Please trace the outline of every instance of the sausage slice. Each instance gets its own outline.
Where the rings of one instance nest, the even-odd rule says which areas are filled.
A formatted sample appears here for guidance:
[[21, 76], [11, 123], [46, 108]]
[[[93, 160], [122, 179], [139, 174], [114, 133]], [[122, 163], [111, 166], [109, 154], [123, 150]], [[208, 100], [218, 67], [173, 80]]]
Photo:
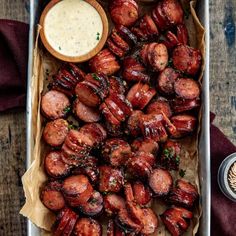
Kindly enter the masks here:
[[168, 100], [162, 97], [159, 97], [157, 100], [149, 104], [147, 108], [147, 112], [148, 114], [157, 113], [164, 113], [168, 118], [172, 116], [172, 113]]
[[141, 233], [145, 235], [148, 235], [153, 234], [156, 230], [158, 226], [158, 221], [157, 217], [151, 208], [142, 208], [134, 203], [132, 202], [127, 202], [127, 205], [128, 211], [133, 218], [134, 219], [142, 226]]
[[149, 177], [149, 185], [153, 191], [155, 195], [160, 196], [166, 196], [169, 192], [172, 186], [173, 182], [172, 176], [170, 174], [167, 170], [162, 169], [158, 168], [153, 170]]
[[176, 69], [186, 74], [193, 76], [199, 71], [201, 64], [202, 57], [200, 51], [189, 46], [183, 45], [179, 45], [175, 49], [174, 48], [172, 60], [173, 58], [173, 64]]
[[66, 176], [69, 175], [71, 169], [69, 165], [65, 163], [64, 162], [62, 158], [62, 152], [58, 151], [53, 151], [51, 152], [45, 156], [44, 163], [45, 171], [46, 169], [47, 174], [54, 178], [61, 178]]
[[94, 122], [98, 122], [101, 118], [98, 110], [95, 109], [91, 107], [86, 106], [86, 105], [79, 101], [79, 99], [76, 99], [74, 103], [73, 110], [74, 114], [81, 120], [88, 123]]
[[122, 209], [121, 212], [120, 210], [116, 219], [116, 222], [118, 226], [127, 231], [131, 233], [133, 232], [135, 233], [139, 233], [141, 231], [142, 227], [142, 226], [134, 221], [129, 215], [127, 210], [126, 209]]
[[43, 137], [46, 143], [54, 147], [56, 147], [62, 145], [64, 141], [69, 130], [69, 125], [67, 121], [63, 119], [58, 119], [47, 123], [44, 129], [43, 133]]
[[168, 53], [167, 49], [165, 45], [161, 43], [157, 44], [154, 44], [156, 45], [152, 48], [154, 49], [150, 51], [151, 59], [150, 57], [149, 61], [154, 71], [160, 71], [164, 70], [168, 63]]
[[65, 207], [65, 200], [60, 190], [60, 189], [57, 188], [52, 185], [54, 184], [48, 183], [49, 184], [45, 185], [41, 192], [41, 196], [40, 197], [43, 204], [49, 209], [53, 211], [58, 211]]
[[111, 193], [113, 194], [109, 194], [104, 197], [104, 208], [106, 213], [111, 216], [117, 214], [120, 210], [125, 209], [125, 201], [121, 196]]
[[168, 230], [172, 235], [177, 236], [182, 235], [187, 229], [189, 225], [189, 221], [193, 216], [192, 212], [186, 209], [178, 207], [174, 207], [167, 209], [161, 216], [160, 215], [161, 219]]
[[159, 147], [158, 143], [151, 139], [147, 139], [137, 138], [139, 139], [135, 139], [131, 145], [133, 151], [137, 152], [141, 152], [150, 153], [154, 155], [156, 155], [158, 153]]
[[189, 134], [195, 130], [197, 124], [197, 120], [194, 116], [188, 115], [176, 115], [171, 118], [171, 121], [176, 128], [176, 132], [172, 134], [171, 133], [172, 137], [177, 138], [182, 137]]
[[170, 68], [165, 68], [159, 75], [157, 81], [157, 88], [162, 94], [167, 95], [173, 95], [175, 91], [174, 90], [174, 83], [177, 79], [179, 77], [179, 73], [177, 73], [174, 69]]
[[144, 185], [142, 182], [139, 181], [135, 182], [132, 186], [132, 187], [134, 195], [134, 199], [137, 204], [142, 205], [147, 205], [151, 200], [151, 193], [149, 188], [145, 186]]
[[77, 214], [70, 209], [66, 207], [67, 208], [62, 209], [58, 215], [57, 216], [56, 222], [54, 226], [54, 230], [53, 235], [58, 236], [62, 235], [69, 236], [70, 236], [72, 232], [78, 217]]
[[195, 99], [199, 97], [200, 93], [200, 88], [198, 82], [195, 81], [195, 80], [188, 78], [181, 78], [177, 80], [176, 80], [174, 84], [175, 93], [180, 97], [184, 99]]
[[80, 218], [76, 223], [76, 224], [74, 228], [74, 235], [79, 236], [102, 236], [102, 226], [95, 220], [91, 218]]
[[67, 96], [60, 92], [55, 90], [50, 90], [42, 96], [41, 104], [41, 108], [42, 112], [48, 119], [52, 119], [53, 120], [65, 117], [70, 110], [70, 102]]
[[64, 196], [69, 204], [73, 207], [78, 207], [82, 204], [86, 203], [92, 195], [93, 191], [93, 188], [90, 183], [87, 177], [83, 175], [74, 175], [76, 176], [71, 176], [65, 179], [62, 186], [62, 189]]
[[80, 206], [80, 211], [81, 209], [82, 213], [88, 216], [92, 216], [90, 217], [96, 216], [102, 213], [103, 207], [103, 198], [101, 194], [97, 191], [94, 191], [88, 201]]
[[124, 183], [124, 178], [122, 173], [119, 169], [111, 168], [113, 167], [103, 165], [99, 167], [100, 174], [99, 177], [99, 191], [104, 192], [119, 192], [121, 189]]
[[110, 11], [111, 17], [115, 24], [118, 24], [126, 26], [130, 26], [134, 24], [137, 21], [138, 17], [138, 10], [134, 4], [129, 1], [125, 1], [120, 0], [116, 1], [113, 1], [110, 6]]
[[139, 124], [141, 117], [143, 113], [143, 112], [139, 110], [134, 110], [136, 111], [133, 111], [129, 118], [127, 122], [128, 133], [133, 136], [136, 137], [141, 133], [141, 130]]
[[106, 140], [105, 144], [102, 149], [102, 152], [103, 156], [107, 162], [109, 162], [112, 166], [119, 167], [125, 164], [131, 154], [131, 148], [129, 144], [125, 141], [121, 139], [117, 138], [114, 138]]

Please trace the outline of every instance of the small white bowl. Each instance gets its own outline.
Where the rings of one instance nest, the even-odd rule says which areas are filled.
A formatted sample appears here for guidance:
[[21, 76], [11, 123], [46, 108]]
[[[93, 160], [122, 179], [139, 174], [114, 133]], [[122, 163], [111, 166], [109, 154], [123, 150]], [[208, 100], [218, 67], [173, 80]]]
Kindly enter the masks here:
[[224, 195], [231, 200], [235, 202], [236, 202], [236, 192], [234, 192], [229, 183], [228, 176], [230, 169], [235, 162], [236, 164], [236, 153], [233, 153], [224, 159], [219, 168], [218, 173], [218, 183], [221, 190]]

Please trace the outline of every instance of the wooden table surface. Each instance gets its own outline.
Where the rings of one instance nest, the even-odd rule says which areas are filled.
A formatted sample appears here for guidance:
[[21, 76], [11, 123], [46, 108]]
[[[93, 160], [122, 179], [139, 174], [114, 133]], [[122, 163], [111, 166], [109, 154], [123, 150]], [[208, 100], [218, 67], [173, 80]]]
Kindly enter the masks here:
[[[219, 0], [221, 1], [210, 0], [210, 52], [211, 56], [210, 75], [211, 111], [216, 114], [216, 118], [214, 122], [235, 145], [236, 143], [236, 49], [235, 34], [236, 12], [236, 0]], [[18, 213], [24, 202], [24, 196], [21, 181], [21, 177], [25, 170], [25, 149], [26, 141], [25, 136], [26, 124], [25, 111], [18, 111], [11, 111], [0, 114], [0, 198], [0, 235], [7, 236], [15, 236], [26, 235], [26, 220]], [[28, 22], [29, 18], [29, 5], [28, 0], [0, 0], [0, 18], [5, 18], [18, 20]]]

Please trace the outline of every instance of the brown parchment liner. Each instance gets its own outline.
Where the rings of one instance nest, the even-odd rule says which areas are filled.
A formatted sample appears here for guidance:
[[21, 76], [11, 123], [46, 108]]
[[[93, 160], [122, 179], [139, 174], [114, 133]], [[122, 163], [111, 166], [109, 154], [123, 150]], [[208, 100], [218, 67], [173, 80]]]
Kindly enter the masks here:
[[[39, 32], [41, 27], [38, 25], [33, 61], [33, 74], [31, 82], [32, 100], [32, 111], [33, 119], [32, 124], [33, 136], [36, 144], [32, 148], [32, 164], [22, 178], [26, 201], [20, 213], [31, 220], [35, 225], [42, 229], [42, 235], [53, 235], [49, 232], [55, 219], [55, 215], [45, 207], [40, 200], [40, 188], [47, 179], [43, 165], [43, 158], [45, 154], [49, 150], [41, 138], [42, 134], [44, 120], [40, 113], [41, 94], [46, 90], [47, 82], [45, 79], [47, 74], [53, 75], [60, 66], [61, 62], [54, 58], [45, 51], [39, 42]], [[199, 112], [199, 124], [197, 132], [193, 135], [180, 140], [179, 140], [184, 147], [181, 154], [180, 169], [186, 170], [184, 178], [196, 185], [200, 192], [198, 166], [199, 159], [198, 156], [198, 141], [201, 123], [201, 112]], [[190, 16], [185, 20], [187, 25], [190, 38], [190, 45], [199, 49], [200, 49], [203, 56], [203, 62], [199, 79], [200, 83], [202, 79], [205, 61], [204, 58], [205, 52], [204, 29], [197, 17], [194, 8], [196, 4], [196, 0], [189, 2], [189, 0], [180, 0], [184, 6], [190, 6]], [[187, 232], [183, 235], [190, 236], [197, 234], [202, 209], [200, 204], [194, 208], [194, 215]], [[164, 203], [159, 200], [154, 200], [152, 206], [158, 216], [168, 207]], [[167, 236], [171, 235], [168, 233], [159, 217], [159, 226], [157, 231], [152, 235]], [[174, 179], [180, 178], [178, 172], [171, 171]], [[106, 235], [105, 223], [104, 225], [103, 235]], [[142, 6], [142, 11], [149, 7]]]

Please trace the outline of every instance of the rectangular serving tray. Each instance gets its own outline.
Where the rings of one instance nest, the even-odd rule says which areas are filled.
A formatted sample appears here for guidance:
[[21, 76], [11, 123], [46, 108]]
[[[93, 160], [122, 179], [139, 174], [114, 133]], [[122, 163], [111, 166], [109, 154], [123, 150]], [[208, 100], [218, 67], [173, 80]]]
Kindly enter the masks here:
[[[201, 131], [199, 143], [199, 172], [201, 191], [201, 195], [200, 200], [202, 207], [202, 215], [200, 221], [200, 227], [197, 235], [204, 236], [210, 236], [210, 220], [211, 198], [211, 188], [210, 155], [210, 114], [209, 105], [210, 101], [209, 90], [209, 48], [210, 50], [209, 41], [209, 33], [210, 29], [209, 24], [209, 0], [198, 0], [196, 8], [197, 14], [200, 20], [206, 31], [205, 36], [206, 53], [205, 56], [205, 68], [202, 87], [202, 114]], [[27, 152], [26, 160], [26, 164], [27, 170], [30, 166], [32, 161], [32, 151], [34, 146], [32, 122], [32, 104], [31, 85], [33, 73], [33, 57], [36, 29], [41, 11], [44, 6], [43, 1], [37, 0], [30, 0], [30, 19], [29, 42], [28, 70], [27, 97], [27, 117], [26, 115], [27, 123], [27, 131], [26, 154]], [[40, 236], [40, 229], [35, 226], [29, 219], [27, 222], [27, 236]]]

